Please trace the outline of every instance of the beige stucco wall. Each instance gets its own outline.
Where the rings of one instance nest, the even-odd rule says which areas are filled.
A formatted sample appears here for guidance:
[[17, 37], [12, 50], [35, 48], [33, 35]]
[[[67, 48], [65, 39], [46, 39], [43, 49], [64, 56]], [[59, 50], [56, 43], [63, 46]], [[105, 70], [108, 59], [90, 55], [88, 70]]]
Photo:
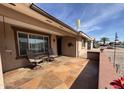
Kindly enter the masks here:
[[[12, 10], [7, 8], [3, 6], [0, 6], [0, 33], [3, 33], [1, 34], [0, 35], [0, 49], [2, 56], [2, 60], [3, 70], [4, 72], [7, 71], [17, 68], [25, 66], [29, 64], [29, 62], [24, 58], [15, 58], [17, 57], [15, 43], [14, 36], [14, 32], [12, 28], [11, 29], [11, 25], [17, 26], [34, 30], [35, 31], [41, 32], [45, 32], [51, 34], [51, 47], [53, 50], [54, 54], [57, 54], [57, 44], [56, 35], [58, 35], [62, 36], [62, 55], [71, 56], [76, 56], [76, 40], [72, 34], [64, 31], [64, 30], [59, 29], [51, 26], [38, 20], [32, 18], [25, 15]], [[85, 49], [82, 49], [81, 46], [81, 40], [78, 40], [78, 44], [79, 48], [78, 47], [79, 55], [81, 55], [85, 53]], [[1, 21], [3, 17], [1, 16], [5, 16], [5, 23], [6, 21], [5, 29], [5, 33], [3, 30], [3, 25], [2, 21]], [[68, 47], [68, 43], [72, 43], [74, 45], [70, 47]], [[52, 40], [55, 39], [55, 42]]]
[[[50, 34], [51, 32], [52, 36], [51, 34], [51, 47], [53, 48], [54, 54], [57, 54], [57, 47], [56, 40], [57, 42], [56, 38], [56, 35], [60, 35], [64, 36], [62, 35], [67, 35], [69, 34], [57, 28], [51, 26], [45, 23], [39, 21], [27, 16], [17, 12], [13, 11], [2, 6], [0, 6], [0, 33], [3, 33], [1, 34], [0, 35], [0, 50], [2, 55], [3, 71], [5, 72], [16, 68], [23, 67], [29, 65], [29, 61], [28, 63], [27, 59], [23, 58], [17, 58], [15, 43], [14, 36], [14, 32], [12, 28], [11, 29], [11, 25], [18, 26], [24, 28], [31, 29], [35, 31], [48, 33]], [[3, 27], [3, 17], [4, 15], [6, 25], [5, 26], [5, 32], [4, 34]], [[55, 42], [53, 42], [53, 39], [55, 39]], [[57, 34], [55, 35], [52, 34]]]
[[[75, 57], [76, 55], [76, 39], [71, 37], [63, 37], [62, 40], [62, 55]], [[68, 44], [68, 43], [72, 43], [74, 45], [69, 47]]]
[[28, 60], [23, 58], [19, 59], [15, 58], [17, 57], [16, 54], [16, 50], [14, 36], [14, 32], [9, 24], [5, 24], [5, 29], [6, 27], [5, 32], [2, 32], [3, 36], [5, 33], [4, 39], [5, 40], [0, 43], [4, 45], [2, 52], [2, 59], [3, 71], [5, 72], [6, 71], [20, 67], [22, 67], [27, 65], [30, 63], [27, 61]]
[[[78, 37], [77, 44], [77, 54], [78, 52], [77, 56], [85, 58], [87, 57], [87, 42], [84, 38], [80, 37]], [[85, 40], [85, 47], [82, 47], [82, 39]]]
[[54, 54], [57, 55], [57, 40], [56, 35], [51, 35], [51, 47], [53, 51]]

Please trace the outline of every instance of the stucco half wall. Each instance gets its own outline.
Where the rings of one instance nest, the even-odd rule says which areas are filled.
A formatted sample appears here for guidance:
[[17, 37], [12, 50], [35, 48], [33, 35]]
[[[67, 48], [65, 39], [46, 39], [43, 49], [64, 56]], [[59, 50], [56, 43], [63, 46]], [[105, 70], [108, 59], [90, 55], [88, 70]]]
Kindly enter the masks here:
[[63, 37], [62, 40], [62, 55], [69, 56], [76, 57], [76, 39], [72, 37]]

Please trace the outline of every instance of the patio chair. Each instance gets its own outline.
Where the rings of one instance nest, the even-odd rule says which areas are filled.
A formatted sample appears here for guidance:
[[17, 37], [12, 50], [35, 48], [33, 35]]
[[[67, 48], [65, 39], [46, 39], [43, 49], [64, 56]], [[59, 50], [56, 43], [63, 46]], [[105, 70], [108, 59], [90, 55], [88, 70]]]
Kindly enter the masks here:
[[56, 55], [55, 55], [52, 48], [48, 49], [48, 61], [52, 61], [58, 56]]
[[32, 51], [30, 50], [28, 50], [27, 53], [27, 57], [30, 63], [32, 63], [36, 68], [36, 66], [40, 66], [39, 63], [39, 62], [43, 61], [43, 59], [40, 55], [40, 57], [36, 57]]

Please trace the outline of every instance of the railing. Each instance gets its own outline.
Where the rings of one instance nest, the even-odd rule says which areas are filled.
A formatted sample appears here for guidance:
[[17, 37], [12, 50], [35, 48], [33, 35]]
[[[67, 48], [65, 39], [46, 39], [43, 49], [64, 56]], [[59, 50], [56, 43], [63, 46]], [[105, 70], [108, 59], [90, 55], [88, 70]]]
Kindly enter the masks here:
[[3, 89], [4, 87], [3, 76], [2, 65], [1, 54], [0, 55], [0, 89]]

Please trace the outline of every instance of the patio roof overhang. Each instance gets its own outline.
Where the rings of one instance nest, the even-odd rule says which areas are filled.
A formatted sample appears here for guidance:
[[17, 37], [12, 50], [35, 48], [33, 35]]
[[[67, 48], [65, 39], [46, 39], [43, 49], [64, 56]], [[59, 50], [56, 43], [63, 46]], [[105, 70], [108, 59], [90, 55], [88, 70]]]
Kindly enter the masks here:
[[25, 4], [17, 3], [15, 5], [9, 4], [1, 4], [3, 5], [7, 7], [8, 7], [8, 8], [21, 13], [31, 17], [39, 21], [43, 22], [47, 24], [49, 24], [49, 25], [61, 30], [62, 31], [66, 33], [69, 33], [76, 36], [77, 34], [76, 30], [75, 32], [69, 29], [63, 25], [61, 25], [61, 24], [56, 22], [56, 21], [49, 18], [45, 16], [40, 14], [32, 9], [30, 7], [31, 4], [27, 3], [29, 4]]
[[95, 39], [91, 37], [84, 33], [85, 32], [79, 31], [79, 35], [84, 38], [85, 38], [90, 41], [93, 41]]
[[[49, 25], [54, 27], [58, 29], [60, 29], [60, 31], [56, 32], [55, 31], [51, 31], [52, 35], [53, 34], [64, 36], [66, 35], [67, 36], [77, 37], [79, 34], [80, 33], [81, 36], [91, 41], [92, 40], [94, 39], [90, 37], [83, 32], [79, 31], [79, 32], [77, 31], [72, 28], [63, 22], [54, 17], [38, 7], [34, 4], [29, 3], [23, 4], [25, 3], [12, 3], [4, 4], [6, 3], [2, 4], [3, 5], [9, 8], [15, 10], [13, 11], [19, 12], [26, 15], [31, 17], [37, 20], [46, 23], [44, 24], [49, 24]], [[37, 30], [41, 30], [41, 28], [35, 27], [33, 28], [37, 28]], [[63, 34], [61, 34], [57, 32], [61, 32]], [[12, 25], [18, 25], [16, 24], [12, 23], [14, 24]], [[32, 27], [34, 26], [30, 26]], [[13, 20], [14, 22], [14, 19]], [[10, 20], [9, 21], [10, 23]]]
[[39, 13], [42, 15], [43, 15], [56, 22], [57, 23], [59, 23], [61, 25], [60, 28], [63, 28], [63, 26], [67, 28], [73, 32], [76, 33], [78, 32], [71, 27], [58, 19], [46, 12], [34, 4], [32, 3], [30, 6], [30, 8]]
[[[33, 30], [41, 31], [45, 33], [59, 35], [60, 36], [64, 36], [64, 34], [58, 32], [52, 31], [48, 29], [42, 28], [41, 27], [30, 24], [17, 20], [7, 17], [4, 17], [4, 22], [10, 24], [14, 26], [27, 28], [28, 29], [32, 29], [30, 30], [34, 29]], [[0, 17], [0, 21], [3, 22], [3, 19], [1, 15]]]
[[12, 9], [5, 6], [1, 4], [0, 7], [0, 21], [3, 22], [3, 16], [4, 18], [4, 22], [13, 25], [11, 26], [15, 26], [25, 28], [36, 31], [43, 32], [49, 34], [54, 34], [60, 36], [68, 36], [75, 37], [75, 35], [73, 34], [60, 29], [52, 26], [48, 24], [35, 19], [19, 12], [15, 11]]

